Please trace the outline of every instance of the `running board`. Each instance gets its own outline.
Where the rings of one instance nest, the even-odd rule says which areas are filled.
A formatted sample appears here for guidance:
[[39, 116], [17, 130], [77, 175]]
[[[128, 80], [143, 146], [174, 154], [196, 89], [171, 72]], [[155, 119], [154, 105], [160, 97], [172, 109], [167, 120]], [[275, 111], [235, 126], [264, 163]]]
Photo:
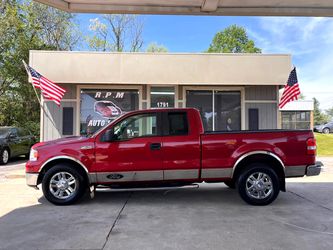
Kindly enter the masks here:
[[150, 191], [167, 190], [165, 191], [173, 190], [184, 189], [199, 188], [199, 184], [190, 184], [192, 185], [177, 186], [173, 186], [167, 187], [169, 186], [155, 187], [137, 188], [113, 188], [105, 186], [98, 186], [96, 187], [96, 191], [109, 192], [121, 192], [140, 191]]

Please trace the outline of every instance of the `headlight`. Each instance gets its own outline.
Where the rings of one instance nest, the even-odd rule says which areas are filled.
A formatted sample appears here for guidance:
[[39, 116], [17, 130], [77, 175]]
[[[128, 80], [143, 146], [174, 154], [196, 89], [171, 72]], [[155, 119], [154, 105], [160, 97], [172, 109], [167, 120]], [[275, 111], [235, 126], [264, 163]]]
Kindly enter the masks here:
[[32, 148], [30, 151], [30, 155], [29, 160], [32, 161], [37, 161], [38, 157], [38, 151], [37, 150]]

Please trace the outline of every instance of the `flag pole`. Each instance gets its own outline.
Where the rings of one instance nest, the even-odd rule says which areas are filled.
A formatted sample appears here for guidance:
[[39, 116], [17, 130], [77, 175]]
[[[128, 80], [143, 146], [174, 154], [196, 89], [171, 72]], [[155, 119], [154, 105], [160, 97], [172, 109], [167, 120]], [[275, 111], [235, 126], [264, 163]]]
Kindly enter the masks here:
[[[33, 88], [39, 103], [42, 108], [44, 109], [41, 103], [41, 101], [37, 92], [31, 80], [31, 84]], [[28, 75], [28, 77], [31, 77], [30, 73], [27, 67], [27, 65], [24, 60], [22, 60], [23, 64]], [[28, 81], [29, 83], [29, 80]]]

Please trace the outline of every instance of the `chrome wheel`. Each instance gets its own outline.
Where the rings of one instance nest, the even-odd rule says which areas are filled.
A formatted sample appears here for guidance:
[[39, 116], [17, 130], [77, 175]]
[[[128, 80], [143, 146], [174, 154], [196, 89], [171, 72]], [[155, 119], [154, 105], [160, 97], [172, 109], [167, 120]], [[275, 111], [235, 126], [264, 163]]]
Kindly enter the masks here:
[[5, 165], [8, 161], [9, 159], [9, 152], [5, 149], [6, 150], [3, 150], [2, 157], [2, 161]]
[[49, 184], [49, 190], [53, 196], [59, 199], [67, 199], [74, 195], [76, 191], [77, 187], [77, 182], [75, 178], [71, 173], [67, 172], [58, 172], [51, 177]]
[[246, 193], [251, 197], [257, 199], [264, 199], [268, 197], [273, 191], [273, 186], [272, 179], [267, 174], [260, 172], [255, 172], [248, 177], [246, 181]]

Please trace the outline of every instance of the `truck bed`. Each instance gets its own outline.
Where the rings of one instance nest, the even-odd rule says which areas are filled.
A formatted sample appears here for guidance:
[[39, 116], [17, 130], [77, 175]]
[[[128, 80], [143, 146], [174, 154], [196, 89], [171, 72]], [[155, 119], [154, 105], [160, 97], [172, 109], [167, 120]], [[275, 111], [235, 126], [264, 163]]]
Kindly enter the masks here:
[[228, 168], [233, 166], [236, 159], [249, 152], [258, 151], [263, 151], [270, 152], [278, 156], [283, 162], [285, 166], [305, 165], [310, 163], [315, 164], [315, 156], [307, 154], [306, 142], [308, 139], [313, 137], [312, 130], [292, 130], [274, 129], [272, 130], [268, 130], [250, 131], [246, 130], [240, 131], [205, 131], [205, 133], [201, 135], [202, 153], [202, 167], [223, 167]]

